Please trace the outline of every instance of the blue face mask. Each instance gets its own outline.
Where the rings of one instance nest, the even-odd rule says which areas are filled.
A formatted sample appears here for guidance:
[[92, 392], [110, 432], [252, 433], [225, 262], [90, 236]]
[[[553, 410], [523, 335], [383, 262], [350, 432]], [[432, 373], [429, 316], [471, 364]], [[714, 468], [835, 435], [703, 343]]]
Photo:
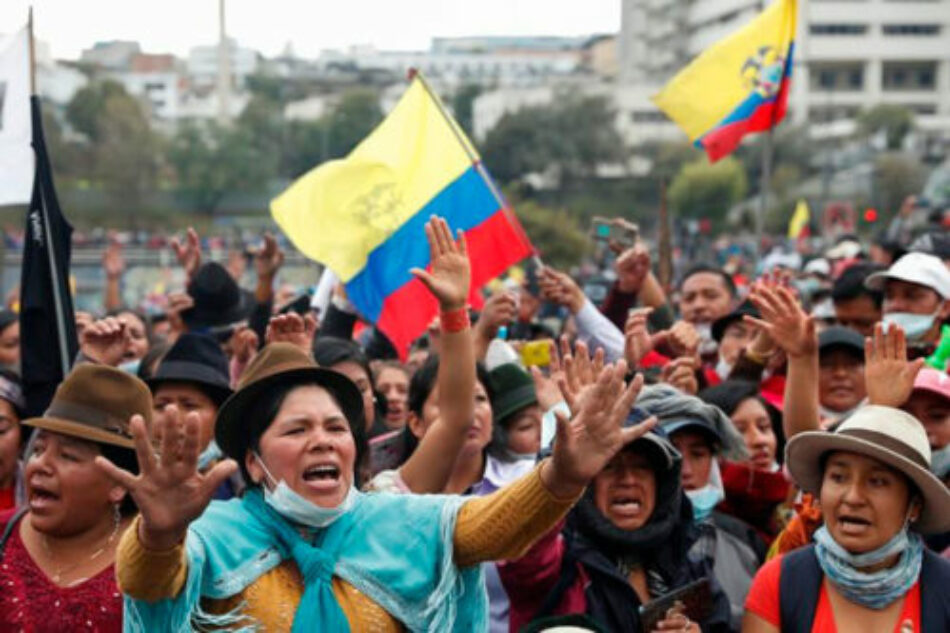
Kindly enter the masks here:
[[270, 473], [260, 456], [255, 453], [254, 455], [273, 487], [264, 486], [264, 501], [282, 516], [292, 522], [304, 526], [314, 528], [323, 528], [331, 524], [337, 519], [351, 509], [359, 493], [351, 484], [345, 499], [335, 508], [325, 508], [314, 504], [290, 488], [283, 479], [278, 483]]
[[932, 314], [917, 314], [905, 312], [884, 313], [883, 322], [888, 329], [891, 325], [899, 326], [904, 332], [908, 340], [913, 341], [917, 341], [930, 331], [937, 316], [936, 312]]
[[202, 453], [198, 456], [197, 468], [199, 472], [203, 472], [213, 463], [221, 459], [224, 455], [214, 440], [212, 440]]
[[701, 522], [710, 516], [714, 509], [723, 498], [723, 491], [720, 489], [708, 484], [702, 488], [686, 491], [685, 492], [691, 503], [693, 508], [693, 514], [695, 522]]
[[135, 359], [135, 360], [124, 362], [119, 365], [119, 369], [133, 375], [137, 375], [141, 363], [141, 359]]

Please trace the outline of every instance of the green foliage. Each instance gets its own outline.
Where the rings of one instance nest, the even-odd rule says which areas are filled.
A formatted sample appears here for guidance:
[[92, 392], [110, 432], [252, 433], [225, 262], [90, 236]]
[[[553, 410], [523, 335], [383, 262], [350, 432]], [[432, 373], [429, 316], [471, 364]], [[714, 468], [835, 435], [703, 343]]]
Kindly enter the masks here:
[[705, 218], [719, 222], [723, 221], [730, 207], [744, 198], [749, 190], [745, 171], [741, 163], [732, 157], [728, 157], [710, 165], [704, 159], [683, 166], [671, 184], [669, 191], [669, 200], [673, 210], [682, 217], [695, 218]]
[[887, 213], [895, 213], [907, 195], [920, 193], [925, 181], [925, 167], [915, 158], [895, 153], [885, 153], [878, 156], [875, 160], [873, 182], [875, 195], [874, 199], [880, 211]]
[[599, 164], [614, 162], [624, 159], [626, 151], [614, 125], [615, 113], [606, 98], [585, 96], [565, 92], [558, 95], [550, 105], [529, 107], [504, 115], [495, 127], [488, 133], [482, 146], [482, 155], [494, 176], [503, 182], [512, 182], [531, 173], [554, 173], [561, 181], [591, 176]]
[[899, 105], [880, 104], [860, 113], [858, 117], [858, 124], [861, 131], [867, 136], [871, 136], [884, 130], [886, 139], [887, 150], [900, 150], [906, 135], [912, 130], [914, 125], [913, 114], [909, 109]]
[[452, 100], [452, 108], [455, 119], [468, 136], [472, 136], [473, 112], [473, 105], [475, 100], [482, 92], [482, 87], [477, 84], [464, 84], [454, 93]]
[[223, 128], [214, 123], [204, 126], [188, 124], [182, 125], [170, 144], [169, 157], [177, 176], [177, 190], [184, 199], [199, 210], [209, 214], [213, 213], [224, 197], [230, 193], [258, 191], [265, 187], [272, 174], [260, 164], [249, 131], [240, 127]]
[[556, 209], [542, 206], [533, 201], [523, 201], [515, 204], [517, 215], [531, 240], [545, 262], [557, 268], [565, 269], [578, 264], [589, 251], [591, 245], [586, 233], [580, 225], [577, 218], [564, 209]]
[[114, 81], [108, 80], [104, 81], [91, 83], [77, 91], [68, 104], [66, 110], [66, 118], [73, 129], [84, 135], [92, 142], [97, 142], [101, 134], [102, 113], [105, 108], [106, 101], [113, 97], [129, 97], [122, 85]]
[[374, 91], [364, 90], [354, 90], [344, 94], [339, 102], [325, 119], [324, 123], [328, 128], [328, 134], [327, 145], [330, 158], [337, 158], [345, 156], [366, 136], [374, 129], [383, 118], [383, 113], [379, 105], [378, 95]]

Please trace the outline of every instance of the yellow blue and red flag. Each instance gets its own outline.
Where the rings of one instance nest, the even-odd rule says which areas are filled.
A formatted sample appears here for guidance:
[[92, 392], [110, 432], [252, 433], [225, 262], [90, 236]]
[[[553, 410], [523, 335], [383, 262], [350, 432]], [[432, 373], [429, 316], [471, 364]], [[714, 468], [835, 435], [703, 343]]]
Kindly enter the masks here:
[[732, 152], [746, 134], [768, 130], [777, 125], [785, 116], [791, 79], [797, 11], [797, 0], [776, 0], [757, 17], [737, 32], [707, 49], [676, 75], [653, 99], [654, 103], [684, 130], [694, 144], [704, 149], [713, 162]]
[[431, 262], [423, 225], [434, 214], [445, 218], [451, 229], [464, 231], [472, 266], [473, 299], [477, 289], [534, 251], [518, 220], [497, 192], [474, 147], [419, 75], [415, 77], [390, 115], [345, 158], [324, 163], [301, 177], [270, 204], [274, 219], [298, 249], [308, 257], [329, 267], [345, 285], [347, 296], [365, 318], [385, 333], [399, 352], [404, 354], [411, 342], [423, 333], [437, 312], [437, 303], [422, 283], [408, 272], [414, 267], [425, 268]]

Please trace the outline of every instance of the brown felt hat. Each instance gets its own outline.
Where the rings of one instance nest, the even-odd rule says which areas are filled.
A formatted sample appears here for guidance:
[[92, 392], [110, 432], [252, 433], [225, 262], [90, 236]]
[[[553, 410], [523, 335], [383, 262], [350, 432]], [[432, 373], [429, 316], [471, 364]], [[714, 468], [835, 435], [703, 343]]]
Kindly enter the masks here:
[[129, 448], [135, 447], [129, 428], [131, 416], [138, 414], [145, 418], [146, 426], [150, 428], [153, 405], [151, 393], [147, 385], [135, 376], [111, 366], [92, 364], [80, 364], [72, 370], [58, 387], [50, 404], [42, 417], [26, 419], [23, 424], [87, 440]]
[[267, 396], [269, 391], [279, 385], [306, 384], [316, 384], [328, 390], [337, 401], [344, 415], [352, 427], [363, 425], [363, 401], [359, 390], [354, 383], [341, 373], [319, 367], [310, 355], [290, 343], [270, 343], [259, 352], [247, 367], [239, 380], [236, 391], [219, 409], [215, 425], [215, 440], [223, 453], [241, 463], [251, 440], [249, 430], [253, 421], [247, 419], [248, 409], [254, 403]]

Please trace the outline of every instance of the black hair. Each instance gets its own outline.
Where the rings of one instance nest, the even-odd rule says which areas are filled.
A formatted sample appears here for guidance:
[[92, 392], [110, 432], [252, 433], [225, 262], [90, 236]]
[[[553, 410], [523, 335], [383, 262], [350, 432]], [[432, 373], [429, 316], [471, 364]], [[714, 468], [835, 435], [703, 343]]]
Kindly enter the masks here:
[[683, 285], [687, 279], [697, 274], [704, 273], [710, 273], [719, 276], [723, 281], [731, 297], [737, 297], [738, 291], [734, 281], [725, 271], [718, 267], [707, 264], [697, 264], [686, 271], [681, 277], [677, 288], [681, 290]]
[[[251, 403], [244, 417], [246, 427], [244, 432], [248, 434], [248, 448], [259, 453], [260, 439], [276, 417], [289, 393], [298, 387], [317, 386], [326, 389], [335, 402], [339, 404], [333, 391], [316, 382], [304, 380], [299, 382], [278, 383], [262, 397]], [[363, 480], [365, 460], [368, 454], [368, 443], [365, 425], [365, 419], [347, 420], [356, 445], [356, 459], [354, 465], [354, 486], [361, 487]], [[246, 468], [244, 455], [238, 461], [242, 477], [248, 485], [255, 485]]]
[[359, 345], [355, 341], [329, 336], [315, 338], [313, 345], [313, 357], [319, 366], [329, 368], [342, 362], [355, 362], [365, 370], [368, 380], [372, 380], [372, 375], [367, 356]]
[[382, 372], [388, 369], [396, 370], [402, 372], [407, 378], [411, 378], [412, 372], [404, 365], [397, 360], [383, 360], [377, 365], [372, 377], [374, 384]]
[[155, 371], [167, 352], [171, 349], [172, 344], [166, 341], [163, 341], [151, 346], [146, 353], [141, 359], [136, 373], [137, 377], [144, 381], [146, 381], [153, 377]]
[[836, 302], [852, 300], [864, 296], [869, 297], [877, 308], [881, 308], [883, 301], [883, 292], [870, 289], [864, 285], [866, 279], [872, 274], [884, 270], [882, 266], [876, 264], [863, 262], [854, 264], [846, 269], [833, 284], [831, 292], [832, 301]]
[[784, 459], [785, 437], [783, 429], [781, 412], [761, 396], [758, 384], [744, 380], [730, 379], [715, 386], [704, 389], [697, 395], [700, 399], [719, 408], [730, 418], [743, 402], [749, 399], [753, 399], [761, 403], [768, 414], [773, 432], [776, 438], [776, 449], [775, 458], [778, 463], [783, 463]]
[[141, 311], [136, 309], [125, 307], [121, 307], [107, 311], [105, 315], [107, 317], [116, 317], [127, 313], [133, 315], [142, 322], [145, 334], [146, 340], [151, 344], [153, 340], [152, 324], [150, 319]]
[[[96, 445], [104, 457], [117, 466], [135, 475], [139, 474], [139, 467], [135, 452], [131, 449], [110, 444], [95, 442]], [[119, 506], [120, 514], [124, 517], [133, 516], [137, 511], [137, 506], [131, 494], [127, 492]]]
[[[430, 354], [424, 363], [412, 376], [409, 384], [407, 405], [409, 410], [421, 419], [423, 407], [436, 385], [439, 366], [439, 356], [435, 354]], [[403, 462], [412, 455], [419, 442], [407, 423], [403, 430], [404, 448]], [[476, 363], [476, 378], [485, 390], [490, 401], [493, 396], [488, 371], [481, 363]]]

